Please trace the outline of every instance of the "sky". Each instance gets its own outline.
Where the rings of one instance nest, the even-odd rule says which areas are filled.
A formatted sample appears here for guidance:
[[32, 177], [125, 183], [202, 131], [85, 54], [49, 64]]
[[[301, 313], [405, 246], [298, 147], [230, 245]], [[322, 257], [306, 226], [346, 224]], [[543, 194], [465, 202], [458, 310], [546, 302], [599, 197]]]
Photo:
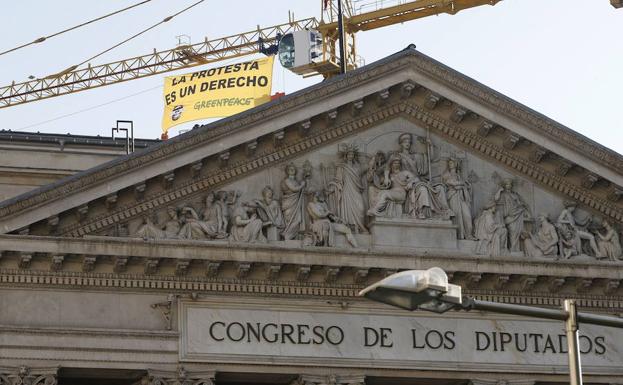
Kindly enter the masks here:
[[[493, 6], [486, 5], [450, 15], [435, 16], [357, 34], [357, 51], [365, 63], [370, 63], [403, 49], [412, 42], [423, 53], [618, 152], [623, 153], [623, 116], [621, 109], [623, 86], [623, 9], [615, 10], [607, 0], [504, 0]], [[194, 71], [184, 70], [21, 105], [0, 109], [0, 129], [23, 131], [110, 136], [116, 120], [133, 120], [136, 138], [156, 138], [160, 137], [163, 106], [163, 76]], [[207, 0], [191, 10], [93, 61], [93, 66], [176, 47], [178, 35], [188, 35], [193, 43], [239, 33], [286, 22], [290, 10], [296, 19], [320, 16], [321, 0], [272, 0], [268, 1], [240, 0], [233, 2]], [[0, 86], [27, 80], [28, 76], [43, 77], [79, 63], [197, 1], [193, 0], [154, 0], [118, 15], [51, 39], [43, 43], [0, 56]], [[0, 39], [0, 52], [139, 2], [134, 0], [94, 1], [61, 0], [51, 1], [22, 0], [8, 2], [3, 8], [3, 33]], [[276, 60], [273, 75], [273, 91], [290, 93], [322, 81], [320, 77], [302, 78], [282, 68]], [[172, 136], [206, 120], [176, 126], [169, 132]], [[370, 3], [392, 5], [398, 0], [359, 0], [359, 4]], [[211, 65], [216, 66], [248, 60], [250, 56]]]

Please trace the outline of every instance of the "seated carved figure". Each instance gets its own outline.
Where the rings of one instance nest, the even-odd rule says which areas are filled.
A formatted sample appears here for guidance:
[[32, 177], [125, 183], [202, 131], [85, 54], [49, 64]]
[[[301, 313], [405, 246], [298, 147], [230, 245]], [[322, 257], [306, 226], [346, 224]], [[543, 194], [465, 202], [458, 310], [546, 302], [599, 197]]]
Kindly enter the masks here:
[[147, 239], [161, 239], [166, 237], [165, 232], [156, 225], [155, 226], [153, 219], [147, 215], [143, 217], [143, 221], [141, 225], [136, 232], [135, 235], [142, 238]]
[[202, 220], [199, 217], [196, 211], [190, 206], [186, 206], [181, 209], [182, 217], [182, 226], [179, 233], [179, 237], [185, 239], [218, 239], [225, 238], [227, 234], [218, 230], [218, 228], [215, 224], [213, 218], [207, 217]]
[[311, 229], [314, 235], [315, 241], [315, 245], [322, 246], [335, 246], [335, 232], [344, 234], [347, 240], [353, 247], [357, 247], [357, 243], [349, 227], [343, 223], [339, 218], [328, 209], [324, 196], [321, 192], [316, 192], [313, 196], [312, 201], [307, 204], [307, 212], [311, 220]]
[[496, 202], [489, 202], [483, 209], [481, 213], [477, 218], [475, 222], [475, 235], [478, 240], [477, 248], [476, 250], [477, 254], [482, 254], [492, 256], [508, 254], [507, 241], [508, 232], [504, 224], [496, 222], [495, 214], [496, 210]]
[[559, 242], [560, 256], [564, 259], [568, 259], [574, 256], [580, 255], [581, 244], [581, 240], [577, 236], [577, 235], [570, 227], [564, 226], [560, 226], [557, 228], [559, 235]]
[[266, 243], [267, 241], [262, 232], [262, 227], [272, 224], [269, 222], [264, 223], [257, 215], [256, 208], [252, 203], [243, 203], [241, 206], [237, 207], [234, 211], [231, 230], [230, 240], [238, 242], [257, 243]]
[[582, 240], [588, 241], [590, 248], [589, 254], [590, 253], [597, 258], [601, 258], [602, 254], [597, 245], [594, 235], [589, 232], [578, 224], [574, 215], [577, 204], [571, 200], [563, 203], [565, 207], [561, 212], [557, 221], [557, 226], [560, 231], [568, 232], [572, 234], [577, 244], [576, 246], [580, 253], [582, 253]]
[[393, 154], [388, 163], [379, 188], [370, 186], [370, 198], [368, 216], [391, 217], [401, 217], [404, 211], [411, 216], [421, 219], [431, 218], [434, 214], [443, 215], [448, 212], [447, 203], [444, 203], [441, 195], [443, 188], [432, 188], [428, 182], [423, 181], [410, 171], [403, 169], [401, 158]]
[[598, 232], [597, 244], [600, 251], [601, 255], [611, 261], [617, 261], [623, 257], [623, 250], [622, 250], [618, 233], [608, 221], [603, 222], [604, 233]]
[[527, 257], [557, 257], [558, 251], [558, 245], [559, 239], [557, 231], [554, 225], [550, 223], [549, 219], [547, 214], [540, 214], [537, 218], [537, 230], [534, 234], [532, 233], [524, 234], [524, 252]]
[[262, 190], [262, 199], [257, 199], [253, 200], [253, 204], [257, 207], [258, 216], [265, 222], [270, 224], [265, 226], [266, 236], [267, 240], [271, 241], [275, 241], [279, 240], [279, 233], [285, 227], [283, 216], [279, 202], [274, 199], [274, 190], [269, 186], [265, 186]]
[[408, 171], [401, 169], [401, 163], [400, 159], [396, 157], [392, 157], [388, 163], [382, 180], [380, 184], [379, 188], [371, 187], [370, 192], [370, 196], [369, 209], [367, 213], [369, 216], [390, 217], [401, 217], [405, 201], [407, 197], [407, 192], [415, 178], [414, 174]]

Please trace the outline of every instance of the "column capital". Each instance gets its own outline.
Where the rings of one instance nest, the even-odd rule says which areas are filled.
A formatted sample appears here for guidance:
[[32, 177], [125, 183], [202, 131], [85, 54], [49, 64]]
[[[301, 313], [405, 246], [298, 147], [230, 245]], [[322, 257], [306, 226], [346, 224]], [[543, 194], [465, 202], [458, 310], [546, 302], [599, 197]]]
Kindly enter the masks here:
[[365, 385], [365, 375], [348, 375], [332, 374], [324, 376], [320, 375], [307, 375], [303, 374], [298, 377], [291, 385]]
[[25, 366], [21, 366], [19, 367], [0, 367], [0, 385], [57, 385], [57, 377], [58, 367], [51, 367], [33, 368]]
[[534, 385], [536, 380], [526, 379], [516, 380], [496, 379], [473, 379], [469, 381], [469, 385]]
[[179, 366], [177, 371], [148, 370], [148, 374], [141, 380], [140, 385], [215, 385], [215, 371], [186, 371], [183, 366]]

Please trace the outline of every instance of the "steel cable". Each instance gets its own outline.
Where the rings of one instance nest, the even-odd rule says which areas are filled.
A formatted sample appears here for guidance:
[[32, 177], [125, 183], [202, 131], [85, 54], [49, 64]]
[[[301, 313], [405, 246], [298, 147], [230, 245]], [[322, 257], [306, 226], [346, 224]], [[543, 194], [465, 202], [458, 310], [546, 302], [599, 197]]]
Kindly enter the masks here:
[[50, 35], [38, 38], [33, 41], [19, 46], [2, 52], [0, 52], [0, 56], [4, 55], [11, 52], [27, 47], [31, 45], [41, 43], [49, 39], [70, 31], [74, 30], [87, 25], [109, 17], [123, 12], [136, 7], [152, 1], [153, 0], [144, 0], [144, 1], [108, 14], [99, 17], [88, 21], [67, 29], [54, 33]]
[[199, 0], [193, 4], [172, 15], [166, 17], [161, 21], [139, 32], [132, 36], [97, 54], [83, 61], [78, 64], [71, 66], [64, 70], [58, 73], [49, 76], [46, 78], [54, 78], [59, 77], [69, 72], [73, 71], [82, 65], [89, 62], [94, 59], [118, 47], [155, 28], [160, 25], [169, 21], [180, 14], [185, 12], [205, 1], [206, 0]]

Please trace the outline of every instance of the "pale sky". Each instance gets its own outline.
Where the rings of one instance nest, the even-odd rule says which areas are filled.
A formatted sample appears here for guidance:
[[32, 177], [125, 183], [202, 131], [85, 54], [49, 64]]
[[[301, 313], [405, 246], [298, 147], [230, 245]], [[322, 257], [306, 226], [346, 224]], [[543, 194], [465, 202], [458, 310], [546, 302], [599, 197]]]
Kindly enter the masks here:
[[[369, 64], [415, 43], [420, 51], [449, 66], [618, 152], [623, 154], [623, 116], [621, 109], [623, 86], [623, 9], [616, 10], [605, 0], [505, 0], [494, 6], [484, 6], [460, 12], [456, 15], [435, 16], [357, 34], [358, 54]], [[151, 77], [27, 104], [0, 109], [0, 129], [109, 136], [116, 119], [134, 120], [136, 138], [158, 138], [161, 132], [163, 74]], [[193, 44], [207, 38], [222, 37], [288, 21], [288, 10], [293, 11], [296, 19], [320, 16], [320, 0], [221, 1], [207, 0], [200, 5], [157, 28], [95, 60], [92, 64], [101, 64], [175, 47], [177, 35], [189, 35]], [[0, 57], [0, 85], [23, 81], [30, 75], [40, 77], [57, 72], [82, 61], [197, 1], [195, 0], [153, 0], [151, 2], [100, 22]], [[22, 0], [6, 2], [3, 8], [3, 33], [0, 39], [0, 52], [138, 2], [139, 0], [93, 1], [62, 0], [50, 1]], [[290, 93], [321, 81], [320, 77], [303, 79], [280, 67], [276, 60], [272, 92], [283, 91]], [[173, 128], [170, 135], [189, 128], [198, 121]], [[360, 3], [383, 2], [379, 0], [364, 0]]]

